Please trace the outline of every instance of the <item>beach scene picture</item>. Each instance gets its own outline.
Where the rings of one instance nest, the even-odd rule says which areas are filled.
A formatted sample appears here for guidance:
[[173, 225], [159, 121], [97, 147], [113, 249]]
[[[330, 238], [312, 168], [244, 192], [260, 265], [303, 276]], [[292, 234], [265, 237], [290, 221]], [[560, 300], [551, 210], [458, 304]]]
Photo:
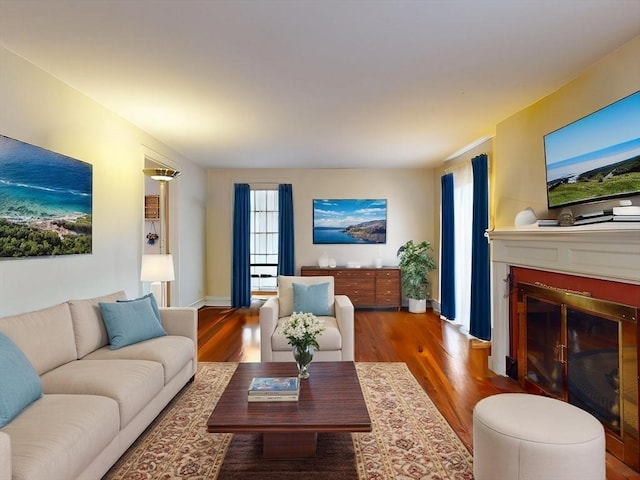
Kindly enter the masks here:
[[386, 243], [386, 223], [387, 201], [383, 199], [313, 199], [313, 244], [377, 244]]
[[92, 250], [92, 165], [42, 148], [0, 135], [0, 259], [79, 254], [90, 254]]

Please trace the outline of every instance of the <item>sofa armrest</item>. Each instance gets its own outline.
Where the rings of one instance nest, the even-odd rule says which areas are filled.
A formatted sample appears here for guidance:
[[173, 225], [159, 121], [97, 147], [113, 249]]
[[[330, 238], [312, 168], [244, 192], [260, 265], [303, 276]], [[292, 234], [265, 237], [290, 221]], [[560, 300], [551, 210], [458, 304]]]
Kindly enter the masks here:
[[336, 319], [342, 338], [342, 361], [354, 361], [355, 356], [354, 351], [354, 340], [355, 336], [354, 331], [354, 307], [348, 296], [344, 295], [335, 295], [335, 313]]
[[279, 316], [279, 301], [277, 297], [271, 297], [262, 305], [259, 311], [260, 336], [261, 354], [261, 362], [269, 362], [273, 361], [273, 353], [271, 343], [271, 337], [276, 328]]
[[187, 337], [197, 341], [197, 311], [195, 308], [187, 307], [166, 307], [164, 308], [160, 308], [161, 322], [164, 328], [169, 335], [177, 335]]
[[6, 433], [0, 431], [0, 480], [11, 480], [12, 476], [11, 447], [10, 436]]
[[192, 339], [194, 346], [194, 373], [197, 366], [197, 351], [198, 347], [197, 326], [198, 322], [197, 309], [190, 307], [159, 307], [162, 326], [169, 335], [183, 336]]

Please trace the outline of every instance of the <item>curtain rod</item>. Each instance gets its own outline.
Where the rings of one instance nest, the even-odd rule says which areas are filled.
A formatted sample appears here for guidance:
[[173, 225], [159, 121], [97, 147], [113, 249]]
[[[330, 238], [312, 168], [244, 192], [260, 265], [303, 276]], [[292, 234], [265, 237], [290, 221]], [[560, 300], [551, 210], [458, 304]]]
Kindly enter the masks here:
[[259, 186], [263, 187], [265, 186], [269, 186], [277, 188], [279, 185], [279, 183], [269, 182], [249, 182], [250, 189], [251, 188], [255, 186]]
[[469, 163], [475, 158], [481, 155], [486, 155], [489, 159], [489, 155], [485, 152], [483, 152], [476, 155], [475, 155], [471, 158], [459, 161], [444, 170], [444, 174], [452, 173], [455, 170]]

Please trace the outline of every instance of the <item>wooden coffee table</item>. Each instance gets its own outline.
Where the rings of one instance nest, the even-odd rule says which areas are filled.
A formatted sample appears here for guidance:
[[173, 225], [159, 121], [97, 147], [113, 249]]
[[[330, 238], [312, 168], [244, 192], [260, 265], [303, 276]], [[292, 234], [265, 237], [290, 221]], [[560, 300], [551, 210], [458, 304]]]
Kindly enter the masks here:
[[293, 363], [274, 362], [270, 363], [240, 363], [206, 423], [208, 431], [216, 433], [263, 433], [263, 456], [271, 458], [291, 458], [315, 456], [317, 434], [324, 432], [371, 432], [371, 422], [353, 362], [313, 362], [310, 367], [311, 378], [301, 381], [299, 400], [291, 402], [248, 402], [248, 387], [253, 377], [284, 377], [297, 375], [297, 366]]

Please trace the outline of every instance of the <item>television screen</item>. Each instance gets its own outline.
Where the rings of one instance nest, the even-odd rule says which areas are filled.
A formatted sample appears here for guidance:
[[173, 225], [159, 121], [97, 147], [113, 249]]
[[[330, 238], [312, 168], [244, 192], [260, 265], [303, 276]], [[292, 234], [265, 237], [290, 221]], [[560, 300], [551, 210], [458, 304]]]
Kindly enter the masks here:
[[562, 207], [624, 196], [640, 194], [640, 91], [544, 136], [548, 207], [553, 208]]

